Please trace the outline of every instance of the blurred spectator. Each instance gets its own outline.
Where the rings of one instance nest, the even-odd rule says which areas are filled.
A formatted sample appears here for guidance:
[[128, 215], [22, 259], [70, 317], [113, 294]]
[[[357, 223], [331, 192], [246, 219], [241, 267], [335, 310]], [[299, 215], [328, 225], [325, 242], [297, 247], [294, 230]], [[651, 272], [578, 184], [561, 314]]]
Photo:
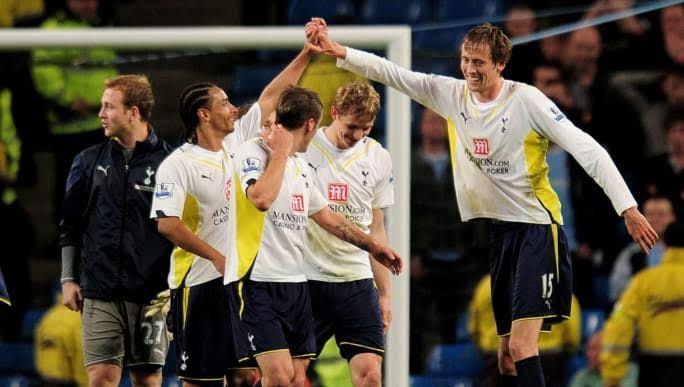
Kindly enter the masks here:
[[664, 127], [666, 131], [667, 151], [661, 155], [649, 158], [644, 163], [639, 180], [639, 184], [642, 198], [653, 196], [663, 196], [669, 198], [675, 210], [677, 219], [684, 219], [684, 199], [682, 195], [684, 188], [684, 110], [672, 110], [667, 113]]
[[54, 303], [41, 319], [35, 331], [35, 355], [36, 369], [41, 379], [41, 386], [54, 387], [65, 387], [69, 386], [86, 387], [88, 383], [86, 370], [84, 366], [83, 349], [81, 334], [81, 318], [80, 313], [69, 310], [63, 303], [61, 292], [56, 297]]
[[482, 246], [486, 245], [486, 230], [483, 222], [472, 221], [467, 223], [461, 222], [453, 185], [451, 162], [448, 151], [447, 124], [445, 119], [428, 109], [424, 109], [421, 114], [420, 125], [421, 142], [412, 154], [411, 173], [411, 327], [411, 374], [420, 374], [424, 363], [423, 353], [430, 345], [431, 322], [437, 321], [437, 341], [442, 343], [455, 341], [455, 323], [460, 312], [465, 310], [475, 278], [487, 271], [487, 259]]
[[664, 153], [666, 149], [665, 133], [662, 129], [667, 111], [673, 109], [684, 109], [684, 65], [677, 65], [667, 68], [664, 73], [660, 71], [645, 71], [623, 72], [615, 74], [611, 79], [611, 88], [617, 92], [630, 106], [638, 115], [646, 143], [645, 155], [650, 157]]
[[43, 14], [45, 10], [44, 0], [2, 0], [0, 3], [0, 28], [14, 27], [14, 26], [26, 24], [28, 20], [34, 20], [40, 18]]
[[[514, 60], [510, 61], [504, 75], [506, 78], [515, 79], [524, 82], [529, 82], [530, 78], [530, 69], [543, 58], [538, 40], [517, 46], [513, 56]], [[529, 6], [525, 4], [516, 4], [509, 8], [506, 14], [503, 26], [504, 30], [510, 38], [522, 37], [534, 33], [537, 27], [536, 15], [533, 9]]]
[[339, 348], [334, 337], [333, 337], [326, 342], [321, 353], [313, 363], [312, 367], [318, 382], [317, 386], [326, 387], [352, 387], [352, 382], [349, 367], [346, 360], [341, 357]]
[[684, 331], [682, 327], [684, 323], [684, 224], [674, 223], [667, 228], [664, 236], [666, 249], [661, 264], [654, 267], [645, 269], [633, 277], [605, 325], [603, 336], [603, 345], [600, 357], [601, 374], [606, 386], [619, 386], [628, 371], [628, 363], [633, 340], [637, 338], [637, 359], [639, 367], [638, 386], [657, 387], [679, 385], [684, 378]]
[[[600, 359], [602, 332], [598, 331], [591, 336], [587, 341], [585, 350], [585, 354], [587, 361], [587, 367], [580, 370], [572, 377], [569, 387], [603, 387], [605, 386], [601, 378], [600, 369]], [[620, 387], [637, 387], [638, 367], [631, 361], [628, 365], [628, 370], [625, 376], [620, 383]]]
[[0, 338], [9, 341], [19, 340], [21, 336], [21, 326], [24, 315], [32, 303], [32, 286], [29, 265], [29, 258], [33, 244], [33, 228], [15, 190], [15, 183], [19, 173], [21, 154], [21, 141], [18, 137], [11, 113], [12, 95], [9, 89], [0, 88], [0, 216], [3, 220], [0, 224], [0, 244], [3, 248], [3, 252], [0, 256], [0, 266], [4, 273], [8, 292], [11, 296], [12, 308], [0, 308]]
[[[501, 384], [500, 375], [497, 363], [497, 351], [499, 343], [493, 311], [491, 293], [491, 277], [487, 274], [480, 281], [476, 288], [469, 307], [469, 313], [468, 330], [474, 342], [483, 355], [485, 366], [483, 372], [482, 387], [493, 387]], [[572, 311], [570, 319], [554, 326], [551, 332], [542, 333], [539, 338], [539, 344], [540, 356], [545, 377], [546, 387], [564, 387], [564, 381], [566, 360], [578, 351], [581, 338], [581, 311], [577, 299], [573, 295], [571, 307]]]
[[[630, 279], [637, 273], [643, 269], [649, 267], [653, 267], [660, 264], [665, 247], [662, 238], [660, 238], [646, 256], [636, 243], [632, 242], [621, 251], [614, 264], [610, 277], [610, 297], [612, 301], [616, 301], [627, 285]], [[664, 197], [653, 197], [647, 199], [642, 205], [642, 212], [657, 233], [662, 236], [669, 225], [677, 220], [671, 203], [669, 199]]]
[[536, 30], [536, 15], [533, 9], [527, 5], [523, 4], [518, 4], [511, 7], [506, 14], [506, 18], [504, 24], [504, 29], [508, 36], [511, 38], [519, 37], [528, 35], [532, 33]]
[[664, 45], [666, 54], [671, 62], [678, 65], [684, 65], [684, 4], [676, 4], [661, 10], [660, 19]]
[[[53, 148], [55, 156], [55, 174], [54, 201], [56, 209], [60, 208], [63, 198], [67, 173], [76, 154], [85, 147], [103, 141], [102, 127], [98, 114], [102, 87], [105, 79], [116, 76], [117, 72], [111, 63], [116, 56], [113, 50], [106, 48], [83, 49], [73, 48], [55, 49], [36, 49], [33, 53], [33, 74], [36, 87], [47, 102]], [[46, 29], [78, 28], [83, 29], [101, 26], [98, 16], [98, 0], [65, 0], [66, 7], [42, 23], [41, 28]]]

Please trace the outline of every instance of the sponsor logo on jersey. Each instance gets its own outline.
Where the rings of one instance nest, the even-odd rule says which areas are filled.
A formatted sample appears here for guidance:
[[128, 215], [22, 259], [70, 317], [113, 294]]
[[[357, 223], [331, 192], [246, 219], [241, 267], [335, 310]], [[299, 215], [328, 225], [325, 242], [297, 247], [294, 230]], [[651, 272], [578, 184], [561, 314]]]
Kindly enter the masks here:
[[173, 197], [174, 183], [161, 183], [156, 185], [155, 196], [158, 199], [167, 199]]
[[489, 147], [488, 140], [484, 138], [473, 138], [474, 148], [474, 154], [479, 155], [485, 155], [483, 156], [489, 155]]
[[256, 171], [260, 170], [260, 160], [256, 158], [248, 158], [242, 161], [243, 168], [242, 166], [242, 171], [243, 173], [247, 173]]
[[328, 183], [328, 200], [338, 202], [348, 202], [348, 196], [349, 188], [347, 183]]
[[226, 200], [230, 202], [231, 197], [232, 185], [232, 178], [229, 177], [227, 181], [226, 180], [225, 190], [225, 194]]
[[296, 212], [303, 212], [304, 210], [304, 196], [301, 194], [293, 194], [292, 196], [291, 209]]
[[213, 225], [218, 226], [228, 221], [230, 209], [228, 205], [226, 205], [214, 211], [212, 215]]

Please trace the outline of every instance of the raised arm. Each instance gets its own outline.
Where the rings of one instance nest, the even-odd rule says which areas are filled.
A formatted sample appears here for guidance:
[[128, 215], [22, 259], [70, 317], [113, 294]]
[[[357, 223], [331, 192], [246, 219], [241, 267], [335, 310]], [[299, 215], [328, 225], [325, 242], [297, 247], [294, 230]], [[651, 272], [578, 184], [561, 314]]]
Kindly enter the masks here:
[[310, 44], [306, 44], [296, 57], [265, 87], [257, 101], [261, 110], [262, 124], [264, 124], [263, 120], [268, 119], [269, 115], [276, 109], [279, 98], [281, 94], [288, 86], [297, 84], [303, 73], [310, 61], [312, 53]]
[[243, 185], [247, 183], [246, 195], [255, 207], [261, 211], [268, 210], [277, 197], [282, 185], [288, 158], [292, 148], [293, 140], [292, 134], [279, 125], [274, 125], [270, 132], [264, 134], [264, 140], [266, 144], [271, 150], [268, 163], [262, 173], [254, 178], [246, 175], [246, 181], [243, 181]]
[[343, 46], [328, 36], [328, 29], [323, 19], [313, 18], [305, 27], [308, 44], [313, 52], [332, 56], [337, 58], [337, 66], [351, 72], [394, 88], [414, 100], [445, 117], [452, 106], [452, 97], [462, 92], [464, 82], [454, 78], [416, 72], [398, 65], [388, 60], [367, 52]]
[[218, 272], [223, 274], [225, 266], [225, 257], [218, 251], [207, 243], [198, 238], [178, 217], [172, 216], [157, 218], [157, 226], [159, 233], [165, 237], [175, 245], [191, 253], [204, 258], [212, 262]]
[[403, 261], [401, 257], [387, 245], [377, 240], [373, 237], [365, 233], [355, 225], [341, 215], [336, 213], [326, 206], [319, 211], [312, 215], [310, 217], [324, 229], [338, 238], [354, 245], [370, 253], [373, 258], [386, 267], [394, 274], [399, 274], [403, 266]]

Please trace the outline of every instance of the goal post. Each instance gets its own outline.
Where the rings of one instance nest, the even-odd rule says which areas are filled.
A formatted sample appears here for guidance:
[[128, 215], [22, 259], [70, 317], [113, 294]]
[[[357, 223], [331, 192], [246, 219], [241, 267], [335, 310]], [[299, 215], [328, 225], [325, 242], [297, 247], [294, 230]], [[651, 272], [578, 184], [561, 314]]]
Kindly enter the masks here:
[[[0, 29], [0, 51], [17, 50], [30, 50], [35, 48], [104, 47], [130, 50], [191, 48], [278, 49], [301, 47], [304, 41], [303, 27], [201, 27], [197, 28], [169, 27], [165, 28], [109, 28], [80, 30], [8, 29]], [[405, 258], [404, 273], [392, 279], [392, 299], [393, 321], [387, 339], [384, 376], [385, 386], [409, 386], [409, 301], [410, 261], [409, 245], [410, 235], [410, 116], [410, 98], [387, 87], [385, 106], [387, 147], [392, 156], [395, 179], [395, 205], [387, 210], [387, 231], [391, 245]], [[411, 29], [407, 26], [347, 26], [330, 28], [330, 34], [335, 40], [353, 47], [385, 50], [388, 59], [406, 68], [411, 67]]]

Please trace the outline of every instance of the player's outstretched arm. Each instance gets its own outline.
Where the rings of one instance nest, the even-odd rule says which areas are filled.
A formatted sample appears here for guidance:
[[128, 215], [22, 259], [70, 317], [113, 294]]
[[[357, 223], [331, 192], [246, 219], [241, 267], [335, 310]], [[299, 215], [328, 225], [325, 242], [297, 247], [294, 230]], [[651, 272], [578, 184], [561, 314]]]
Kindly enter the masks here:
[[165, 237], [175, 245], [193, 254], [207, 259], [211, 261], [219, 273], [223, 274], [225, 266], [225, 257], [217, 250], [199, 238], [177, 217], [173, 216], [163, 217], [157, 219], [157, 225], [159, 233]]
[[389, 269], [395, 275], [401, 272], [403, 265], [403, 261], [399, 254], [394, 251], [388, 246], [376, 240], [376, 239], [365, 233], [359, 228], [344, 217], [332, 211], [329, 207], [325, 206], [321, 210], [310, 216], [310, 217], [324, 229], [338, 238], [369, 252], [373, 258]]
[[639, 245], [642, 251], [646, 254], [653, 248], [659, 236], [646, 219], [636, 207], [631, 207], [624, 211], [622, 215], [624, 219], [627, 230], [632, 239]]
[[330, 39], [328, 35], [328, 30], [327, 25], [324, 19], [314, 17], [305, 25], [305, 32], [307, 39], [307, 45], [312, 52], [318, 54], [323, 54], [342, 59], [346, 58], [347, 51], [345, 47], [337, 42]]
[[272, 112], [276, 109], [279, 98], [283, 91], [289, 86], [297, 84], [310, 61], [313, 54], [311, 45], [306, 43], [299, 53], [264, 89], [258, 99], [258, 102], [263, 120], [266, 120]]

